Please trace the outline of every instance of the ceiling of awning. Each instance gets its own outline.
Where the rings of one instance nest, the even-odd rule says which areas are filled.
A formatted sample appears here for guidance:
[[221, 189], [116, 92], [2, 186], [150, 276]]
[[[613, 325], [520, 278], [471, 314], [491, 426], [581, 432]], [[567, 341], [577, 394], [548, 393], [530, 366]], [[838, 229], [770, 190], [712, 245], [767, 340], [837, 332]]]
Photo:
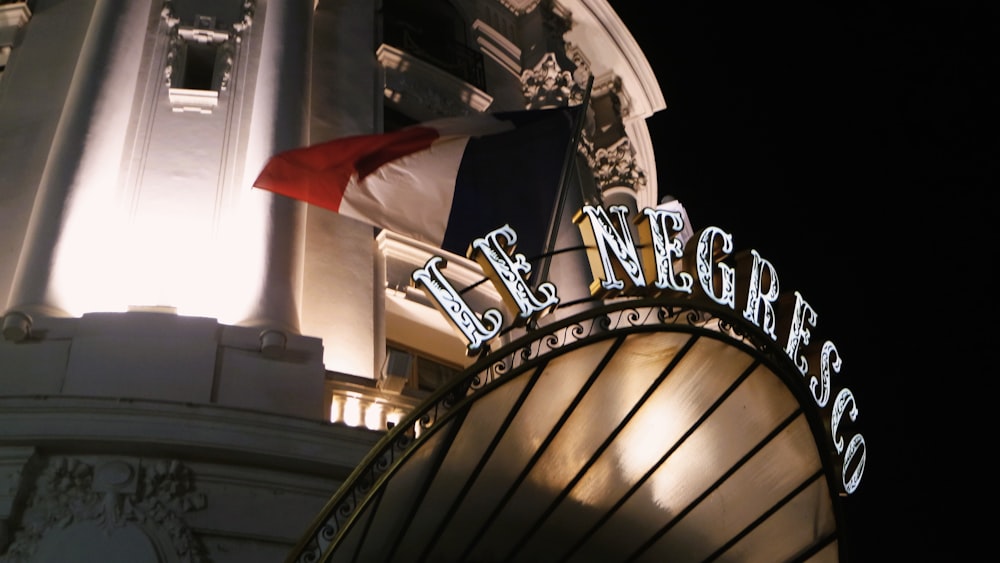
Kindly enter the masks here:
[[650, 331], [608, 330], [506, 371], [472, 378], [476, 390], [429, 400], [415, 432], [391, 434], [329, 507], [325, 527], [315, 531], [326, 561], [470, 562], [763, 561], [839, 561], [837, 512], [813, 429], [790, 387], [754, 348], [715, 333], [666, 324]]

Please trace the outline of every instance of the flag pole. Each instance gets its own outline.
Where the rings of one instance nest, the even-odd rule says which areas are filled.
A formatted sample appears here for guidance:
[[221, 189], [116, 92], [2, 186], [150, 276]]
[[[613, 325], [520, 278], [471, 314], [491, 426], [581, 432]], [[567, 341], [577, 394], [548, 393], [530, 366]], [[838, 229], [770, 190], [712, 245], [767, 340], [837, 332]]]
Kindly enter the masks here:
[[[582, 131], [590, 101], [591, 93], [594, 82], [594, 76], [590, 75], [588, 80], [574, 128], [573, 134], [565, 155], [559, 182], [557, 202], [549, 225], [546, 245], [542, 254], [543, 258], [537, 281], [542, 283], [547, 279], [552, 258], [552, 254], [555, 248], [562, 220], [563, 210], [567, 197], [567, 187], [570, 176], [576, 169], [576, 151], [582, 136]], [[588, 200], [587, 194], [583, 194], [584, 203], [594, 203]]]

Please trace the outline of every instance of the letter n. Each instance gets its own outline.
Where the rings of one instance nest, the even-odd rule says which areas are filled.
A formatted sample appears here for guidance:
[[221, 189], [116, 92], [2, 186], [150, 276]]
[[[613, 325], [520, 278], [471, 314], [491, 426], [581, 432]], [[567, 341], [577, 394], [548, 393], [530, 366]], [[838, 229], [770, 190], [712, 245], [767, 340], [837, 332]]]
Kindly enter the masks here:
[[610, 217], [602, 208], [586, 205], [576, 215], [572, 220], [578, 225], [587, 248], [588, 259], [590, 263], [593, 281], [590, 287], [591, 295], [597, 297], [612, 297], [621, 293], [627, 293], [646, 285], [640, 261], [626, 219], [628, 208], [620, 205], [612, 206], [607, 211], [618, 218], [618, 229], [614, 226]]

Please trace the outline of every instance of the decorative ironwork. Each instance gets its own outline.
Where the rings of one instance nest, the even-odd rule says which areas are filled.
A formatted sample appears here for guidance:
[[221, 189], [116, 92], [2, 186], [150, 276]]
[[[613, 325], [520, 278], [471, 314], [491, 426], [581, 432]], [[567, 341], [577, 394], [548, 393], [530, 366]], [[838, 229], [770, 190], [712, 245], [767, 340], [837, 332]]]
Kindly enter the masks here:
[[[372, 501], [380, 483], [390, 478], [393, 471], [412, 453], [428, 432], [488, 388], [563, 353], [616, 334], [670, 329], [710, 336], [728, 341], [772, 362], [788, 362], [781, 349], [732, 310], [714, 303], [685, 297], [622, 298], [551, 324], [539, 327], [496, 351], [485, 355], [449, 385], [441, 389], [387, 434], [366, 460], [362, 462], [324, 509], [304, 540], [288, 560], [298, 563], [310, 563], [321, 560]], [[585, 300], [572, 305], [592, 304], [593, 300]]]
[[[445, 46], [437, 50], [438, 54], [422, 46], [419, 38], [409, 31], [404, 29], [398, 34], [386, 38], [386, 43], [407, 52], [414, 57], [434, 66], [480, 89], [486, 89], [485, 68], [482, 54], [457, 41], [435, 38], [436, 41], [443, 41]], [[449, 58], [443, 58], [445, 52]]]
[[416, 72], [411, 68], [409, 72], [398, 72], [387, 73], [386, 80], [386, 87], [396, 92], [405, 92], [405, 96], [411, 99], [412, 103], [428, 109], [433, 115], [442, 116], [451, 116], [468, 115], [474, 112], [474, 108], [470, 107], [466, 100], [457, 99], [453, 96], [444, 94], [439, 84]]

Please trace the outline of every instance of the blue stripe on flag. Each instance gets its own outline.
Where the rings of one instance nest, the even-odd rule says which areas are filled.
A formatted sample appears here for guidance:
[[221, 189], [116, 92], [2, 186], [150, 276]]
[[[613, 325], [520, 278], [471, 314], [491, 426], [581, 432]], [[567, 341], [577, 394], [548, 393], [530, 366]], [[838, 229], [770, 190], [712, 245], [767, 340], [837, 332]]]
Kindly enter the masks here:
[[517, 128], [507, 132], [470, 139], [458, 171], [454, 199], [441, 248], [464, 256], [473, 240], [508, 223], [518, 234], [517, 251], [531, 261], [545, 250], [548, 229], [557, 202], [563, 165], [575, 128], [574, 116], [579, 112], [578, 107], [524, 112], [498, 113], [497, 118], [511, 120]]

